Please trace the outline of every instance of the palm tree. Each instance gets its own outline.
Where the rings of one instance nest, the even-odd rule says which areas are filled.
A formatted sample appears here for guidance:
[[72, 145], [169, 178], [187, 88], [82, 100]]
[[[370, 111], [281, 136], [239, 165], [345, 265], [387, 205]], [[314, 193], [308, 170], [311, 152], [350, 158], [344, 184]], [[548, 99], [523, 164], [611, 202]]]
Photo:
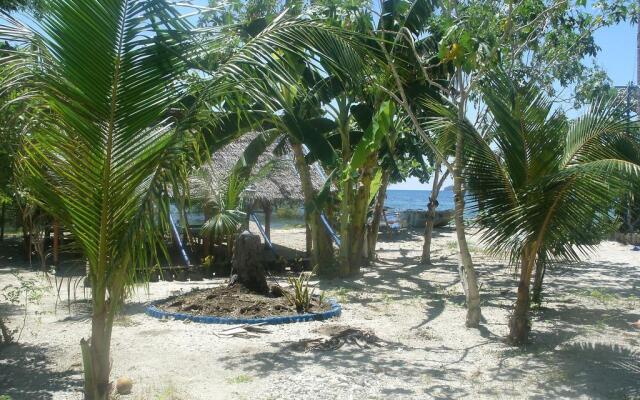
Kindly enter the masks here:
[[[273, 139], [279, 136], [277, 131], [262, 132], [248, 145], [243, 154], [229, 173], [222, 180], [218, 180], [208, 171], [206, 166], [193, 173], [189, 180], [191, 202], [200, 204], [204, 210], [205, 220], [201, 230], [208, 243], [211, 239], [216, 243], [226, 241], [227, 247], [227, 256], [230, 261], [233, 251], [233, 246], [235, 238], [248, 219], [247, 210], [249, 202], [253, 201], [247, 189], [254, 185], [278, 167], [277, 162], [273, 160], [260, 167], [257, 171], [253, 171], [258, 158], [266, 149]], [[209, 244], [205, 244], [205, 254], [208, 254]]]
[[532, 84], [521, 85], [501, 76], [492, 76], [485, 85], [483, 98], [493, 118], [493, 123], [488, 131], [483, 134], [476, 131], [468, 121], [456, 122], [456, 116], [450, 110], [447, 118], [436, 118], [433, 125], [441, 130], [446, 127], [464, 131], [466, 138], [465, 154], [467, 173], [466, 183], [479, 211], [477, 222], [481, 230], [483, 241], [496, 253], [509, 255], [513, 263], [519, 266], [520, 272], [516, 305], [509, 321], [509, 340], [516, 344], [525, 343], [530, 329], [529, 310], [531, 281], [534, 270], [545, 271], [541, 268], [553, 260], [575, 260], [601, 239], [603, 223], [608, 220], [610, 211], [616, 199], [629, 184], [629, 177], [637, 178], [640, 174], [640, 166], [632, 162], [629, 156], [640, 149], [640, 145], [628, 132], [628, 124], [612, 102], [596, 102], [585, 115], [573, 121], [568, 121], [562, 113], [554, 111], [553, 102]]
[[[9, 88], [22, 85], [31, 90], [23, 98], [39, 98], [48, 108], [26, 139], [19, 164], [19, 177], [42, 206], [73, 233], [88, 262], [92, 297], [92, 327], [90, 340], [81, 340], [85, 377], [85, 394], [88, 399], [105, 399], [109, 396], [110, 348], [113, 320], [131, 287], [136, 271], [156, 264], [160, 257], [169, 210], [169, 197], [181, 194], [189, 171], [197, 162], [202, 146], [192, 150], [194, 135], [185, 128], [194, 128], [192, 116], [200, 102], [181, 111], [178, 106], [187, 93], [186, 74], [196, 57], [205, 56], [224, 47], [224, 29], [198, 36], [165, 0], [66, 0], [53, 3], [36, 31], [14, 22], [9, 26], [0, 26], [0, 38], [23, 43], [22, 50], [3, 60], [13, 75], [2, 82]], [[311, 20], [279, 18], [261, 33], [221, 61], [199, 90], [198, 99], [206, 99], [206, 107], [198, 115], [207, 117], [205, 133], [214, 133], [217, 122], [208, 119], [237, 92], [268, 107], [270, 99], [260, 95], [269, 82], [295, 82], [295, 71], [282, 61], [283, 52], [296, 52], [300, 55], [320, 57], [348, 69], [359, 69], [359, 56], [339, 32]]]

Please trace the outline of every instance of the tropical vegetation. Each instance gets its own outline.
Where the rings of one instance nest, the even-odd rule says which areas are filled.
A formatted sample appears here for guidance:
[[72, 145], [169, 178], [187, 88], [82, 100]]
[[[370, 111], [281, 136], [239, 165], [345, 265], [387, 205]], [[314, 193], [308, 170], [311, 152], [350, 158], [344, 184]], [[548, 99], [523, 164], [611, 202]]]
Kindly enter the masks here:
[[[114, 320], [141, 273], [171, 261], [166, 239], [172, 235], [171, 206], [183, 213], [195, 203], [203, 209], [205, 221], [200, 231], [206, 256], [213, 241], [227, 245], [227, 258], [231, 260], [235, 238], [248, 222], [249, 187], [274, 166], [256, 168], [258, 157], [266, 151], [290, 152], [299, 176], [308, 236], [309, 263], [321, 279], [355, 279], [367, 265], [375, 269], [377, 243], [388, 185], [413, 176], [432, 184], [422, 255], [423, 265], [430, 264], [434, 217], [444, 181], [453, 180], [458, 273], [465, 295], [466, 327], [478, 328], [482, 321], [482, 291], [467, 239], [470, 228], [478, 229], [491, 254], [506, 258], [518, 271], [517, 299], [509, 321], [509, 340], [516, 345], [528, 342], [531, 301], [542, 302], [545, 273], [555, 260], [577, 260], [620, 226], [619, 214], [639, 215], [633, 206], [640, 184], [640, 134], [637, 120], [614, 93], [603, 71], [583, 60], [598, 53], [593, 32], [626, 19], [637, 19], [637, 10], [629, 1], [599, 2], [597, 15], [582, 1], [477, 1], [384, 0], [377, 4], [361, 1], [324, 0], [319, 2], [234, 1], [197, 8], [197, 19], [184, 17], [169, 0], [68, 0], [60, 1], [1, 1], [0, 98], [0, 201], [3, 225], [6, 206], [18, 204], [25, 215], [38, 216], [43, 233], [50, 224], [69, 230], [86, 261], [92, 308], [90, 339], [81, 341], [86, 399], [107, 399], [110, 392], [110, 347]], [[248, 132], [259, 132], [222, 183], [208, 180], [206, 163], [216, 151]], [[290, 301], [302, 312], [311, 304], [308, 274], [288, 281], [295, 289]], [[15, 17], [17, 11], [35, 14], [31, 27]], [[318, 171], [325, 181], [319, 189], [312, 183], [311, 171]], [[24, 221], [25, 235], [31, 238], [36, 229]], [[560, 98], [567, 88], [575, 89], [569, 99]], [[469, 208], [476, 214], [472, 222], [464, 218]], [[580, 106], [580, 117], [568, 116]]]

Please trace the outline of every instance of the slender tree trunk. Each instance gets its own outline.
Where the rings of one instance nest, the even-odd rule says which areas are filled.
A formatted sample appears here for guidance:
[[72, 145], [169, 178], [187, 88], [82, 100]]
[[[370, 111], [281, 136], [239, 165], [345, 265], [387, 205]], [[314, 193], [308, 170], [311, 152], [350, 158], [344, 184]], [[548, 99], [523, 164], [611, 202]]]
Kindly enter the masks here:
[[312, 257], [313, 253], [313, 237], [311, 225], [312, 225], [311, 221], [311, 217], [310, 213], [306, 210], [306, 206], [304, 211], [305, 229], [305, 245], [306, 253], [308, 257]]
[[327, 277], [334, 277], [335, 273], [336, 275], [332, 241], [322, 224], [320, 211], [314, 208], [312, 212], [308, 212], [316, 195], [316, 192], [312, 184], [310, 168], [305, 159], [302, 144], [298, 143], [291, 144], [293, 150], [296, 168], [300, 177], [303, 194], [305, 201], [305, 220], [307, 228], [307, 246], [311, 260], [312, 269], [317, 267], [317, 273], [322, 276]]
[[6, 209], [6, 205], [7, 204], [3, 203], [1, 208], [0, 215], [0, 241], [4, 241], [5, 223]]
[[27, 261], [31, 262], [31, 249], [32, 247], [31, 232], [28, 227], [23, 224], [22, 228], [23, 232], [23, 254], [25, 261]]
[[546, 264], [542, 262], [536, 262], [536, 271], [533, 288], [532, 299], [533, 303], [540, 305], [542, 302], [542, 296], [543, 284], [544, 276], [546, 272]]
[[[478, 327], [481, 319], [480, 297], [477, 276], [473, 263], [466, 238], [464, 218], [464, 210], [465, 204], [464, 199], [463, 178], [464, 158], [463, 160], [464, 134], [459, 128], [456, 135], [455, 162], [453, 170], [454, 174], [455, 219], [456, 233], [459, 249], [459, 272], [465, 293], [467, 306], [466, 327]], [[466, 95], [464, 91], [464, 85], [462, 81], [462, 71], [459, 67], [457, 72], [460, 89], [460, 95], [458, 107], [458, 117], [461, 121], [465, 115], [465, 109]]]
[[439, 189], [441, 162], [436, 162], [431, 194], [430, 195], [427, 210], [427, 218], [424, 233], [424, 241], [422, 255], [422, 263], [427, 265], [431, 264], [430, 254], [431, 256], [431, 243], [435, 220], [436, 212], [438, 205], [437, 200], [439, 193]]
[[54, 219], [53, 226], [53, 247], [52, 251], [53, 255], [53, 264], [57, 266], [59, 264], [60, 242], [61, 231], [60, 230], [60, 225], [58, 221]]
[[106, 292], [105, 288], [96, 288], [98, 282], [92, 282], [93, 292], [92, 334], [89, 340], [82, 339], [80, 343], [81, 347], [84, 367], [85, 383], [85, 399], [90, 400], [107, 400], [111, 391], [110, 380], [110, 346], [113, 321], [113, 311], [110, 305], [110, 301], [105, 298]]
[[[337, 273], [339, 277], [347, 277], [350, 273], [350, 250], [352, 246], [351, 227], [353, 215], [352, 209], [353, 185], [352, 178], [348, 176], [341, 178], [340, 220], [340, 240], [341, 244], [339, 250], [339, 265]], [[347, 111], [343, 110], [346, 108], [342, 103], [339, 107], [341, 111], [339, 119], [340, 120], [341, 152], [343, 162], [342, 169], [344, 170], [346, 160], [350, 160], [351, 154], [349, 131]]]
[[387, 189], [389, 184], [390, 176], [389, 172], [384, 171], [382, 177], [381, 185], [378, 193], [376, 199], [372, 220], [367, 237], [368, 241], [368, 261], [370, 262], [376, 260], [376, 248], [379, 228], [383, 213]]
[[520, 276], [515, 306], [512, 314], [509, 319], [509, 331], [508, 342], [518, 345], [526, 343], [531, 326], [529, 320], [530, 298], [530, 284], [533, 262], [531, 258], [536, 256], [530, 254], [529, 246], [526, 246], [521, 259]]

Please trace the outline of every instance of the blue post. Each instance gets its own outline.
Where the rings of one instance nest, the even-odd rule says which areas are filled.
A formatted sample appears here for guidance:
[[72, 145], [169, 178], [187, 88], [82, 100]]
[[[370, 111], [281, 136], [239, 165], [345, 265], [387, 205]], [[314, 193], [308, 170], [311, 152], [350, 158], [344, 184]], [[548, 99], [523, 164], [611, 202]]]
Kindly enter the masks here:
[[177, 243], [184, 261], [185, 261], [186, 265], [186, 266], [190, 266], [191, 264], [187, 254], [184, 248], [178, 231], [174, 220], [171, 214], [169, 214], [169, 220], [171, 225], [172, 231]]
[[272, 243], [269, 238], [268, 238], [264, 229], [262, 225], [257, 217], [255, 213], [251, 213], [250, 216], [253, 219], [257, 226], [265, 242], [270, 249], [275, 253]]

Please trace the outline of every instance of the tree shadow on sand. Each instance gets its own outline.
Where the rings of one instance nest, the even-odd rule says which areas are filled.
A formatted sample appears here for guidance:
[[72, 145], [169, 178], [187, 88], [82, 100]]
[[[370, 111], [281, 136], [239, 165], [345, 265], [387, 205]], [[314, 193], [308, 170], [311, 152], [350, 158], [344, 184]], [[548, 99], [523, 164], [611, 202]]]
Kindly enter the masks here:
[[80, 369], [72, 369], [62, 372], [53, 371], [50, 367], [55, 361], [47, 349], [30, 345], [17, 343], [9, 345], [0, 349], [0, 395], [8, 395], [12, 400], [54, 399], [54, 393], [80, 391], [82, 387], [82, 373]]
[[[391, 398], [415, 398], [429, 393], [430, 398], [447, 399], [466, 398], [469, 394], [465, 389], [453, 383], [464, 377], [464, 371], [453, 364], [445, 367], [429, 357], [408, 360], [398, 356], [399, 352], [410, 351], [424, 351], [427, 357], [430, 351], [436, 352], [440, 349], [412, 349], [397, 343], [387, 342], [384, 350], [376, 347], [366, 348], [344, 346], [337, 350], [300, 351], [300, 342], [285, 342], [283, 343], [274, 343], [272, 350], [250, 355], [237, 355], [222, 357], [221, 361], [230, 369], [239, 369], [257, 377], [270, 378], [275, 373], [280, 373], [286, 376], [298, 376], [318, 365], [331, 366], [331, 372], [346, 377], [350, 380], [350, 389], [356, 392], [366, 390], [369, 385], [378, 385], [378, 382], [363, 380], [363, 375], [390, 380], [395, 383], [380, 388], [380, 395], [387, 395]], [[414, 382], [422, 382], [428, 378], [432, 383], [425, 388], [424, 384], [416, 386]], [[328, 388], [335, 395], [340, 393], [340, 388]], [[295, 386], [290, 393], [295, 396]]]

